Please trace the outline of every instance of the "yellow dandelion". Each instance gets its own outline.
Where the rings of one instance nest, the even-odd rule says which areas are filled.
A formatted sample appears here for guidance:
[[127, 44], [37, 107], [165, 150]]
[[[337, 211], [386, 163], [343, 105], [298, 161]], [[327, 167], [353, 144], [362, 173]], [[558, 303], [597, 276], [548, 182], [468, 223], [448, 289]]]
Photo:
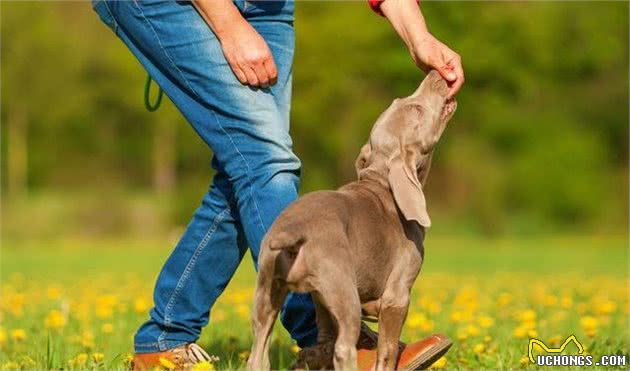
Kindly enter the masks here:
[[548, 339], [547, 343], [552, 346], [556, 346], [560, 345], [561, 341], [563, 340], [561, 336], [557, 335]]
[[75, 358], [75, 364], [79, 366], [81, 366], [85, 365], [88, 359], [88, 355], [85, 353], [79, 353]]
[[104, 359], [104, 354], [102, 353], [94, 352], [96, 353], [92, 353], [92, 358], [94, 362], [99, 363], [103, 361]]
[[519, 313], [519, 319], [523, 322], [532, 322], [536, 320], [537, 316], [536, 312], [533, 310], [529, 309]]
[[521, 366], [525, 366], [529, 364], [530, 362], [530, 360], [528, 356], [524, 356], [520, 358], [519, 362]]
[[84, 331], [81, 335], [79, 341], [83, 347], [90, 349], [94, 347], [94, 336], [92, 332], [90, 331]]
[[536, 329], [529, 329], [527, 332], [527, 336], [530, 338], [537, 338], [538, 336], [538, 331], [537, 333]]
[[24, 329], [18, 328], [19, 329], [15, 329], [11, 330], [11, 338], [15, 341], [22, 341], [26, 339], [26, 332]]
[[473, 352], [477, 354], [480, 354], [484, 352], [486, 348], [484, 344], [483, 343], [479, 343], [473, 346]]
[[425, 332], [431, 331], [433, 329], [434, 325], [433, 321], [429, 320], [423, 313], [413, 313], [407, 321], [407, 325], [411, 328], [416, 329], [416, 328], [420, 329]]
[[48, 313], [48, 314], [45, 320], [45, 327], [51, 329], [58, 329], [63, 328], [66, 324], [66, 319], [62, 312], [58, 310], [53, 310]]
[[494, 324], [494, 319], [488, 316], [480, 316], [477, 321], [479, 326], [483, 328], [488, 328], [493, 326]]
[[560, 306], [561, 306], [566, 309], [571, 308], [573, 304], [573, 300], [570, 296], [566, 295], [564, 296], [562, 296], [560, 300]]
[[522, 326], [517, 326], [513, 331], [513, 336], [517, 338], [524, 338], [527, 334], [528, 330], [527, 328]]
[[126, 366], [130, 366], [132, 363], [134, 357], [133, 356], [133, 355], [128, 353], [124, 358], [123, 362]]
[[598, 301], [595, 306], [595, 312], [600, 315], [605, 315], [612, 314], [616, 309], [616, 303], [610, 300], [606, 299], [602, 301]]
[[479, 335], [480, 331], [479, 328], [473, 325], [468, 325], [465, 329], [468, 335], [472, 336], [476, 336]]
[[211, 362], [207, 361], [202, 361], [204, 362], [199, 362], [195, 364], [192, 368], [192, 371], [214, 371], [215, 369], [214, 365]]
[[13, 293], [15, 294], [10, 294], [5, 297], [6, 303], [8, 310], [13, 316], [17, 317], [21, 317], [23, 314], [23, 309], [25, 302], [26, 298], [24, 294], [17, 294]]
[[292, 345], [290, 349], [293, 354], [297, 354], [300, 350], [300, 347], [295, 344], [293, 345]]
[[497, 305], [500, 307], [504, 307], [508, 305], [512, 300], [512, 294], [508, 293], [502, 293], [498, 296], [497, 301]]
[[46, 295], [48, 299], [52, 300], [56, 300], [60, 298], [61, 296], [61, 289], [57, 286], [48, 286], [46, 290]]
[[544, 306], [555, 306], [558, 302], [558, 298], [555, 296], [551, 294], [545, 294], [543, 297], [543, 298], [542, 302]]
[[1, 368], [6, 370], [11, 369], [19, 369], [20, 367], [18, 363], [13, 361], [8, 361], [4, 363]]
[[0, 347], [1, 347], [6, 343], [7, 339], [7, 333], [5, 329], [0, 328]]
[[226, 312], [223, 310], [219, 308], [212, 310], [212, 314], [211, 314], [213, 322], [220, 322], [226, 319], [227, 317]]
[[104, 323], [101, 327], [101, 331], [104, 333], [109, 334], [113, 332], [113, 325], [110, 323]]
[[583, 316], [580, 320], [580, 324], [584, 332], [587, 336], [591, 337], [595, 336], [597, 331], [598, 325], [598, 321], [595, 317], [589, 316]]
[[447, 359], [443, 356], [440, 358], [432, 364], [429, 368], [430, 369], [441, 369], [445, 367], [447, 363]]
[[134, 305], [133, 303], [134, 310], [136, 313], [143, 314], [149, 309], [149, 301], [142, 297], [134, 299]]
[[250, 309], [249, 305], [242, 304], [238, 304], [240, 305], [237, 305], [236, 310], [238, 316], [243, 319], [249, 319], [250, 317]]
[[162, 357], [160, 357], [159, 360], [160, 365], [165, 368], [171, 370], [176, 368], [176, 365], [170, 360], [166, 358]]
[[488, 335], [486, 335], [483, 340], [485, 341], [483, 342], [489, 343], [492, 339], [492, 337]]

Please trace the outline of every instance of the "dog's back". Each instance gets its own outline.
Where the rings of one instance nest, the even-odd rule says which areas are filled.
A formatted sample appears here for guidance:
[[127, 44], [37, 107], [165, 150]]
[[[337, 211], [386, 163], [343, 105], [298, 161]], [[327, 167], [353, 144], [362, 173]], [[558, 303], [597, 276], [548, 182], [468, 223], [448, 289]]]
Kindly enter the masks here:
[[362, 302], [372, 300], [380, 296], [386, 283], [388, 274], [401, 256], [402, 246], [410, 241], [408, 235], [413, 235], [416, 228], [417, 243], [421, 244], [421, 230], [413, 223], [409, 223], [400, 217], [392, 195], [387, 187], [376, 182], [364, 181], [354, 181], [336, 191], [320, 191], [307, 194], [289, 206], [276, 220], [263, 241], [260, 258], [262, 263], [264, 259], [273, 259], [279, 261], [275, 266], [275, 277], [286, 281], [292, 291], [309, 292], [315, 289], [313, 280], [317, 280], [318, 268], [324, 260], [332, 262], [337, 270], [345, 270], [350, 271]]

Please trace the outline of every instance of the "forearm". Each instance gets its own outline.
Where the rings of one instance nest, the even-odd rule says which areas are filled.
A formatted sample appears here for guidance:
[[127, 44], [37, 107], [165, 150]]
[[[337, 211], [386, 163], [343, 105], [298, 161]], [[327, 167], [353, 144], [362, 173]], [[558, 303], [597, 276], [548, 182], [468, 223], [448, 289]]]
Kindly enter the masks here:
[[243, 22], [244, 20], [238, 9], [231, 0], [193, 0], [192, 3], [219, 39], [225, 36], [236, 23]]
[[401, 38], [409, 48], [419, 43], [427, 33], [429, 32], [419, 6], [417, 0], [386, 0], [381, 4], [380, 9], [385, 17], [387, 18]]

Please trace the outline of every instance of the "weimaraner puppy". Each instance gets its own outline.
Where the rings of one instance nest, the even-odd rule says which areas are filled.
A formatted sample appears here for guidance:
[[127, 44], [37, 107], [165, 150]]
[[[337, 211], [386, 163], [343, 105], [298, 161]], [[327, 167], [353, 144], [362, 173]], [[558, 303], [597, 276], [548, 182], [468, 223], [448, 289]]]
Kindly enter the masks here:
[[273, 224], [263, 240], [259, 257], [259, 271], [253, 311], [254, 342], [248, 363], [249, 370], [270, 370], [268, 351], [273, 324], [289, 291], [312, 294], [316, 307], [319, 343], [335, 340], [333, 362], [335, 370], [357, 369], [356, 345], [359, 334], [362, 314], [378, 317], [379, 331], [376, 370], [393, 370], [396, 365], [399, 337], [408, 310], [410, 291], [423, 263], [425, 229], [431, 225], [423, 189], [429, 171], [433, 149], [458, 105], [454, 99], [447, 99], [448, 86], [436, 71], [431, 71], [411, 96], [395, 100], [379, 117], [372, 129], [368, 143], [363, 146], [355, 164], [358, 179], [334, 191], [318, 191], [303, 196], [283, 211]]

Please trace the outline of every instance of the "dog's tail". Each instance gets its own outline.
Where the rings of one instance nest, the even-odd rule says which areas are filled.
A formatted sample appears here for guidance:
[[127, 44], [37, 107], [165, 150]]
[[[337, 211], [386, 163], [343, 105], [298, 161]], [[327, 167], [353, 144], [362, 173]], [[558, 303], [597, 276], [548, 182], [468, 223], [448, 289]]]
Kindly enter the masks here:
[[271, 250], [287, 250], [292, 253], [297, 253], [302, 245], [306, 242], [306, 238], [303, 235], [293, 232], [280, 231], [272, 235], [269, 240], [268, 245]]

